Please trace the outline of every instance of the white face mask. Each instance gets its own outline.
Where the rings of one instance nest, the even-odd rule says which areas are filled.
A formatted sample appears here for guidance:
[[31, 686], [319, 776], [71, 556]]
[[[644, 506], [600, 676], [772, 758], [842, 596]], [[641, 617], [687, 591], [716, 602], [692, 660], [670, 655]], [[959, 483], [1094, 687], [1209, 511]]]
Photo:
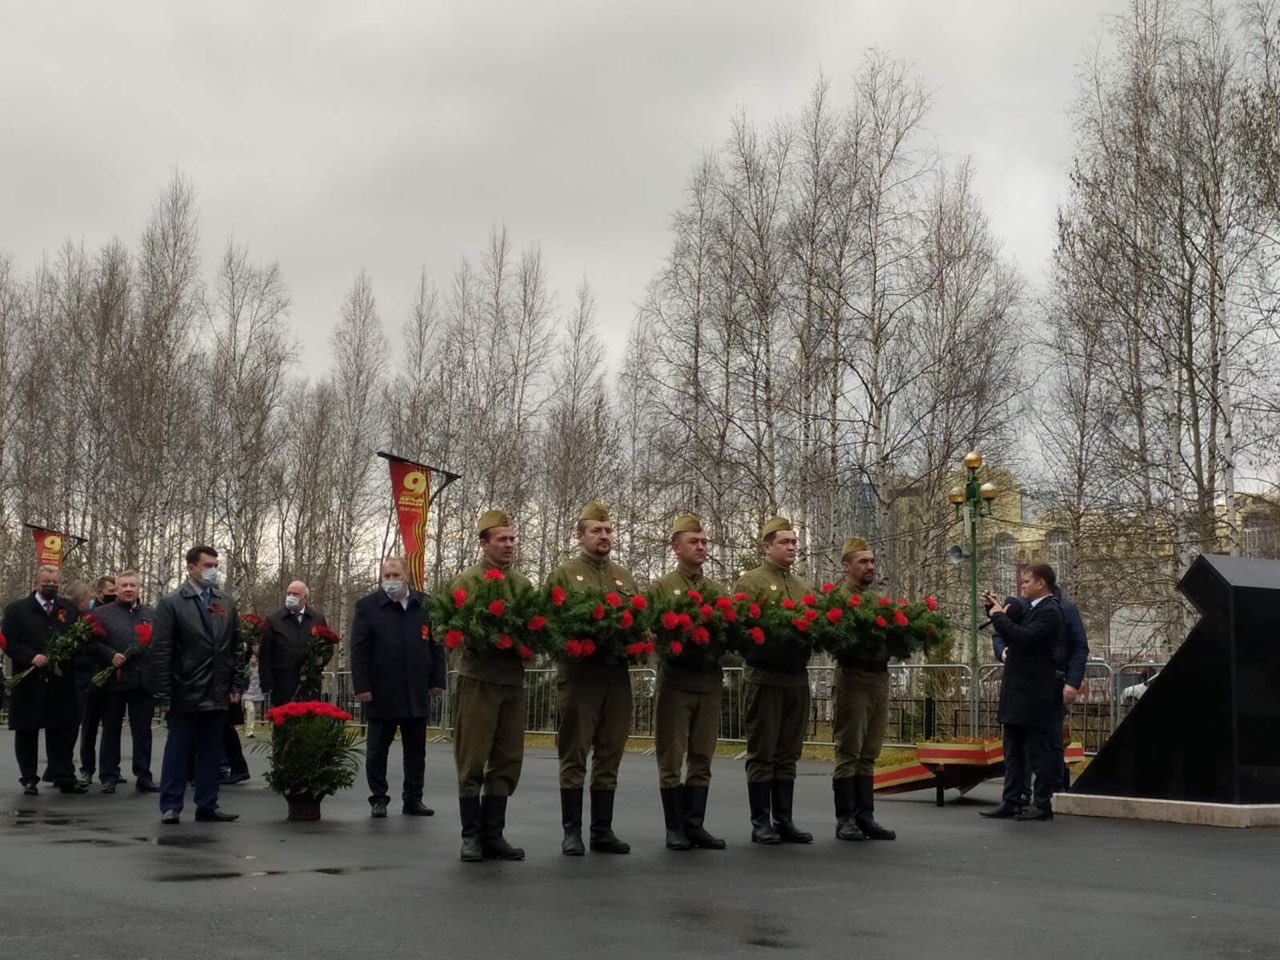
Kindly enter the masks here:
[[285, 597], [285, 607], [291, 611], [299, 609], [302, 605], [301, 599], [296, 596], [290, 595]]
[[201, 573], [201, 582], [204, 587], [216, 588], [220, 585], [222, 578], [221, 572], [219, 568], [214, 567], [203, 569]]
[[398, 580], [384, 580], [382, 583], [382, 588], [387, 595], [393, 599], [399, 598], [403, 596], [405, 585], [404, 581]]

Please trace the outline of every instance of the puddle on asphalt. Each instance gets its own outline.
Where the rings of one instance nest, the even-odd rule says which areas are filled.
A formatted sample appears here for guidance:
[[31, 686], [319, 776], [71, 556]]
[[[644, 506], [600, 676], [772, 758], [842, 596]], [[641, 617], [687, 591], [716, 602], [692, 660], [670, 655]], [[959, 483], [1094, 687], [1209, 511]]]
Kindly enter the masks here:
[[76, 837], [74, 838], [68, 838], [56, 839], [50, 842], [57, 844], [87, 844], [111, 847], [121, 847], [129, 845], [126, 841], [118, 839], [106, 838], [84, 837]]
[[168, 835], [161, 837], [136, 836], [131, 838], [136, 841], [157, 846], [185, 847], [206, 845], [216, 843], [218, 838], [208, 835]]
[[203, 872], [172, 873], [163, 875], [156, 878], [158, 882], [174, 883], [246, 878], [256, 878], [294, 874], [305, 874], [312, 873], [330, 876], [343, 876], [351, 873], [366, 872], [388, 869], [385, 865], [318, 868], [298, 870], [211, 871]]

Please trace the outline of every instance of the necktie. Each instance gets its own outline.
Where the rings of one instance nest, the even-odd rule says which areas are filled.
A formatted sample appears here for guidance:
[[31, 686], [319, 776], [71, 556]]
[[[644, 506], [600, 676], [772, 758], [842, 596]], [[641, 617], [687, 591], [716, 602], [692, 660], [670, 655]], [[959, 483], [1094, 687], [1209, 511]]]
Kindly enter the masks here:
[[206, 587], [200, 593], [202, 607], [208, 612], [211, 602], [211, 589]]
[[46, 616], [51, 616], [53, 608], [53, 602], [45, 598], [42, 602]]

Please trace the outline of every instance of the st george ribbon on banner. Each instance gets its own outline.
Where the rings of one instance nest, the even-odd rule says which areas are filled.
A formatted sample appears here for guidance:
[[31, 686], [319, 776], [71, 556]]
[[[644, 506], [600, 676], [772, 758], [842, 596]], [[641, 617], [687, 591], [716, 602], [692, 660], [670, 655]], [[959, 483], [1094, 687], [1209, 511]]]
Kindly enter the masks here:
[[421, 591], [424, 585], [426, 526], [429, 504], [429, 494], [433, 471], [431, 467], [380, 453], [389, 461], [394, 503], [396, 510], [404, 553], [409, 569], [410, 585], [415, 590]]

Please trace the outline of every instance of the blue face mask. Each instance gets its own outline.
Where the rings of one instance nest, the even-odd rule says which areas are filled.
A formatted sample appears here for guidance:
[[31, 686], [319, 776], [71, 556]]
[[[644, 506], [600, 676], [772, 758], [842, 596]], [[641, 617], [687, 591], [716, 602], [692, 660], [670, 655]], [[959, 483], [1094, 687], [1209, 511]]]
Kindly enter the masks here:
[[205, 568], [201, 573], [201, 582], [203, 586], [210, 588], [217, 588], [221, 582], [221, 571], [215, 567]]
[[302, 605], [301, 599], [296, 596], [290, 595], [285, 597], [285, 604], [286, 608], [292, 611], [299, 609]]

